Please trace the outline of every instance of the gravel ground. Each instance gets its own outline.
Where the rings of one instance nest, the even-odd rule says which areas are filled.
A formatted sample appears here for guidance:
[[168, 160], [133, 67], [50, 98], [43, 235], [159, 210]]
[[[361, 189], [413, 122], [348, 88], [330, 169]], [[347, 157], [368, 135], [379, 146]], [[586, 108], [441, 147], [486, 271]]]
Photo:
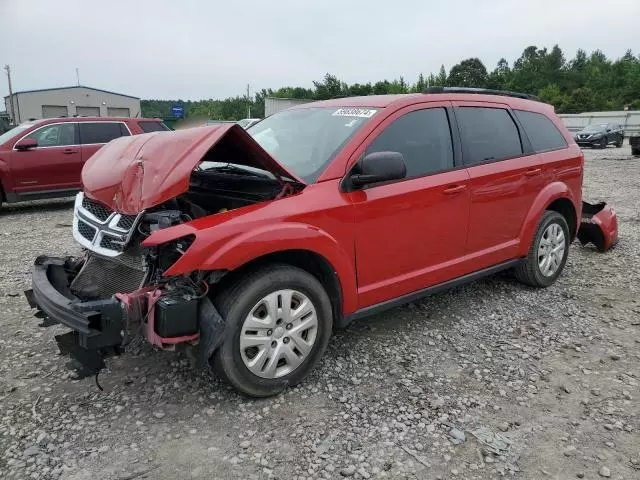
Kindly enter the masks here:
[[638, 198], [640, 159], [633, 159], [628, 148], [586, 151], [585, 199], [606, 199], [619, 214], [621, 240], [617, 248], [605, 254], [573, 244], [563, 277], [552, 287], [541, 291], [522, 287], [507, 275], [492, 277], [356, 323], [334, 337], [321, 364], [305, 383], [274, 398], [257, 401], [240, 396], [207, 372], [192, 370], [184, 356], [143, 347], [135, 354], [112, 359], [99, 379], [105, 391], [98, 390], [92, 377], [75, 381], [57, 352], [52, 335], [65, 331], [59, 327], [40, 329], [21, 292], [30, 285], [30, 266], [37, 254], [77, 254], [70, 232], [71, 200], [4, 207], [0, 212], [0, 328], [0, 478], [119, 479], [231, 478], [258, 479], [354, 478], [483, 479], [509, 477], [524, 479], [640, 479], [640, 301], [640, 211]]

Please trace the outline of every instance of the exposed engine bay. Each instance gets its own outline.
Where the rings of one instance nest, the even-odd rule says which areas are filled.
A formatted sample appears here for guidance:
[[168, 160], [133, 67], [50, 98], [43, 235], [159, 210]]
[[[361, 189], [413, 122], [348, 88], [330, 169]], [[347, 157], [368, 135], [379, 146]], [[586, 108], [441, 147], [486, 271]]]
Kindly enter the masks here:
[[[179, 344], [198, 345], [200, 363], [204, 364], [220, 341], [223, 322], [208, 296], [210, 285], [222, 278], [214, 272], [195, 271], [187, 275], [165, 276], [165, 272], [183, 255], [193, 242], [195, 235], [189, 235], [149, 248], [141, 244], [155, 232], [206, 217], [291, 195], [302, 189], [303, 185], [251, 166], [218, 161], [221, 153], [229, 153], [223, 143], [211, 149], [192, 171], [189, 179], [188, 190], [169, 200], [133, 215], [122, 214], [81, 192], [77, 195], [74, 209], [73, 236], [84, 249], [84, 256], [63, 258], [39, 257], [34, 272], [34, 291], [25, 292], [32, 306], [40, 308], [46, 304], [58, 311], [58, 320], [48, 317], [43, 326], [62, 322], [75, 331], [56, 337], [60, 350], [81, 363], [75, 366], [81, 374], [90, 375], [104, 367], [103, 358], [120, 351], [133, 337], [141, 333], [151, 344], [163, 348], [173, 348]], [[36, 278], [41, 278], [42, 289], [37, 288]], [[60, 304], [53, 305], [51, 299]]]

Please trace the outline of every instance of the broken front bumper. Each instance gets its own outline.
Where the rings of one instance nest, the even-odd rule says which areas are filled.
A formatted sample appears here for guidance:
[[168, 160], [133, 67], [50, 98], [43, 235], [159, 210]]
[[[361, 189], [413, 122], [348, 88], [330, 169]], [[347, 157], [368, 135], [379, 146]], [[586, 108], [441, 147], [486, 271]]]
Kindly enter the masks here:
[[55, 337], [61, 352], [69, 355], [87, 370], [96, 372], [104, 367], [103, 358], [110, 354], [117, 354], [122, 344], [125, 326], [125, 314], [121, 302], [114, 298], [105, 300], [83, 301], [73, 295], [69, 287], [71, 281], [76, 272], [78, 262], [72, 257], [61, 258], [42, 256], [36, 259], [32, 274], [32, 289], [24, 292], [31, 307], [39, 310], [37, 316], [44, 318], [42, 326], [60, 324], [70, 328], [71, 332]]

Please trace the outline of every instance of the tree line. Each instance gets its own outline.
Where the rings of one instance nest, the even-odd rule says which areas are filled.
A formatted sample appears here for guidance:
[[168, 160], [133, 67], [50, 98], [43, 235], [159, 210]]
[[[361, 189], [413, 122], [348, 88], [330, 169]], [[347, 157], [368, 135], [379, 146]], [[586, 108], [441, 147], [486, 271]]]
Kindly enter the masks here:
[[578, 113], [588, 111], [622, 110], [626, 108], [640, 111], [640, 56], [635, 56], [630, 49], [621, 57], [615, 60], [607, 58], [601, 50], [595, 50], [589, 54], [582, 49], [578, 50], [574, 58], [568, 60], [559, 46], [555, 45], [551, 50], [529, 45], [511, 66], [505, 58], [500, 59], [494, 69], [489, 71], [478, 58], [470, 58], [460, 61], [447, 72], [443, 64], [438, 72], [426, 76], [421, 73], [415, 82], [407, 82], [402, 76], [393, 80], [348, 84], [332, 74], [326, 74], [322, 80], [314, 81], [312, 88], [298, 87], [283, 87], [276, 89], [263, 89], [255, 93], [253, 97], [239, 96], [219, 100], [213, 99], [193, 101], [171, 100], [141, 100], [142, 116], [167, 118], [171, 116], [171, 106], [183, 105], [187, 117], [197, 116], [221, 120], [236, 120], [247, 117], [249, 107], [252, 117], [264, 117], [264, 100], [266, 96], [314, 100], [322, 100], [336, 97], [421, 92], [428, 87], [439, 86], [477, 87], [516, 91], [535, 95], [545, 102], [552, 104], [558, 113]]

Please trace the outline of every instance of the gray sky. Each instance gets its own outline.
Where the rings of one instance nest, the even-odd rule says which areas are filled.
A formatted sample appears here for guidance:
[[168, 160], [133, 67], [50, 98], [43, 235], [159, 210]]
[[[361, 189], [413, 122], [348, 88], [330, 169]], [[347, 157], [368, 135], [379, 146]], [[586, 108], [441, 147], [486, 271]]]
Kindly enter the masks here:
[[[527, 45], [550, 48], [557, 42], [570, 59], [578, 48], [603, 50], [608, 57], [620, 58], [629, 47], [640, 54], [640, 0], [407, 0], [394, 2], [386, 0], [323, 0], [315, 3], [302, 0], [200, 0], [0, 0], [0, 65], [11, 64], [15, 91], [76, 84], [75, 69], [79, 67], [81, 84], [146, 98], [181, 99], [221, 98], [245, 93], [247, 82], [254, 89], [285, 86], [308, 86], [328, 72], [350, 83], [403, 77], [412, 83], [420, 72], [436, 72], [443, 63], [448, 70], [459, 60], [477, 55], [490, 71], [503, 55], [511, 65]], [[0, 97], [9, 94], [5, 75], [0, 78]]]

